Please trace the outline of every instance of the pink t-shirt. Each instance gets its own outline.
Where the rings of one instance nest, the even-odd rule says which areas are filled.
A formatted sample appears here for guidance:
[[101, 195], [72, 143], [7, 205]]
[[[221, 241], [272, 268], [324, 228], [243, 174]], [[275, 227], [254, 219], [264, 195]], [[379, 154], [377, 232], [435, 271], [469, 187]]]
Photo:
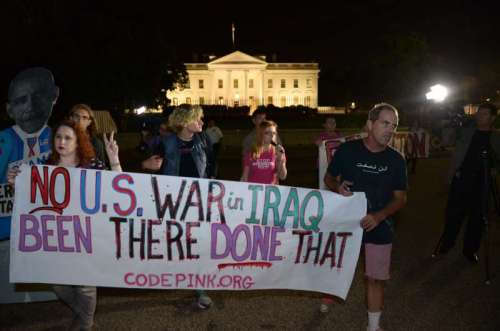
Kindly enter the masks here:
[[[252, 158], [252, 152], [247, 152], [244, 157], [244, 166], [249, 166], [248, 181], [249, 182], [267, 184], [279, 184], [277, 173], [276, 164], [276, 156], [273, 149], [262, 152], [259, 158], [255, 159]], [[284, 154], [283, 156], [286, 161], [286, 157]]]

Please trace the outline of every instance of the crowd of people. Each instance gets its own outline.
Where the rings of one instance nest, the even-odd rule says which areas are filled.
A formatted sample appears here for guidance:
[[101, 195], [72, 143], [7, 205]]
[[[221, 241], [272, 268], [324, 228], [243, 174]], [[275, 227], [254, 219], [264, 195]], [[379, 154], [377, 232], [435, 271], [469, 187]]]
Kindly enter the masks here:
[[[394, 215], [405, 205], [408, 186], [405, 157], [388, 145], [398, 127], [399, 117], [398, 110], [390, 104], [382, 103], [374, 106], [369, 112], [365, 128], [367, 137], [337, 145], [324, 179], [327, 188], [343, 196], [349, 196], [356, 192], [365, 192], [367, 199], [367, 215], [360, 220], [360, 226], [364, 229], [363, 246], [366, 282], [366, 297], [369, 331], [380, 330], [380, 319], [384, 304], [384, 282], [390, 278], [390, 272]], [[20, 161], [42, 154], [46, 156], [45, 163], [59, 166], [122, 171], [118, 147], [113, 134], [98, 135], [92, 108], [85, 104], [77, 104], [68, 112], [66, 118], [50, 131], [46, 124], [58, 96], [59, 91], [50, 72], [40, 67], [20, 73], [12, 82], [9, 88], [7, 112], [15, 122], [15, 126], [0, 132], [0, 177], [14, 187]], [[446, 214], [446, 224], [438, 252], [445, 255], [453, 246], [463, 219], [468, 212], [470, 217], [466, 233], [463, 254], [473, 262], [477, 262], [482, 230], [481, 216], [484, 211], [481, 207], [483, 184], [484, 168], [480, 166], [482, 154], [486, 151], [493, 164], [500, 152], [500, 137], [490, 130], [497, 111], [492, 104], [479, 105], [476, 128], [469, 129], [460, 134], [452, 164], [450, 193]], [[212, 119], [204, 131], [203, 110], [201, 106], [181, 105], [174, 110], [166, 123], [161, 124], [157, 135], [143, 134], [142, 147], [149, 152], [141, 164], [144, 171], [165, 175], [198, 178], [219, 178], [217, 159], [222, 146], [223, 134]], [[277, 185], [288, 176], [286, 151], [278, 134], [278, 125], [267, 118], [265, 113], [256, 111], [251, 117], [255, 128], [243, 139], [241, 159], [242, 169], [241, 181]], [[97, 289], [91, 286], [53, 285], [53, 291], [75, 312], [71, 328], [86, 330], [92, 327], [96, 305]], [[314, 142], [318, 146], [326, 140], [337, 139], [343, 136], [337, 129], [334, 117], [328, 117], [324, 124], [324, 130]], [[196, 290], [195, 306], [202, 310], [210, 308], [213, 303], [206, 290]], [[10, 222], [5, 218], [0, 222], [3, 250], [10, 231]], [[320, 303], [320, 311], [326, 313], [335, 301], [333, 296], [324, 296]], [[14, 152], [11, 147], [20, 144], [20, 150]]]

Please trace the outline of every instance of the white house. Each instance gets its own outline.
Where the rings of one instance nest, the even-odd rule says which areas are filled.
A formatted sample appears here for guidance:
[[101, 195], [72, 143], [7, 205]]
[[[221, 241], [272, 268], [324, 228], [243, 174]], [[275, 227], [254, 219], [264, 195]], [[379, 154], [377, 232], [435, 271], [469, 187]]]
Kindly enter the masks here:
[[296, 105], [302, 105], [314, 108], [318, 107], [318, 80], [319, 68], [318, 63], [268, 63], [265, 56], [251, 56], [240, 51], [235, 51], [227, 55], [219, 58], [211, 57], [209, 63], [185, 63], [189, 79], [188, 86], [182, 89], [178, 87], [174, 90], [167, 91], [167, 96], [171, 101], [172, 105], [186, 104], [241, 106], [246, 105], [254, 108], [258, 106], [271, 104], [280, 107]]

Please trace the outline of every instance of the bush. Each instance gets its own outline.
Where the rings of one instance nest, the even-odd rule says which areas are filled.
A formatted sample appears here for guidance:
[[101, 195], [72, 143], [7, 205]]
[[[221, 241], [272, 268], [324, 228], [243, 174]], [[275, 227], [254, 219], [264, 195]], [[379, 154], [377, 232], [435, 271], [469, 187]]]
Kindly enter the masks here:
[[[303, 106], [277, 107], [270, 105], [257, 107], [257, 110], [266, 112], [268, 118], [277, 122], [280, 129], [321, 129], [326, 117], [334, 116], [336, 120], [339, 129], [360, 129], [365, 125], [367, 118], [367, 111], [357, 111], [346, 114], [318, 114], [316, 109]], [[249, 115], [250, 111], [248, 106], [236, 107], [231, 107], [215, 105], [207, 105], [203, 107], [206, 123], [209, 119], [213, 119], [222, 130], [250, 130], [253, 126]], [[155, 130], [162, 121], [166, 121], [175, 107], [167, 107], [162, 114], [145, 114], [139, 115], [127, 114], [122, 119], [121, 131], [133, 131], [138, 132], [143, 124]]]

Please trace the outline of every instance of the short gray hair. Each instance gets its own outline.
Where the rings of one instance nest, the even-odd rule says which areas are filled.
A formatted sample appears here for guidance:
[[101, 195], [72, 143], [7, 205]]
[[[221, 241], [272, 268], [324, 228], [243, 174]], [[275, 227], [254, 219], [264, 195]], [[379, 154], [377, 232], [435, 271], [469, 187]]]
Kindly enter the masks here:
[[371, 122], [376, 121], [379, 117], [380, 113], [384, 110], [386, 110], [391, 111], [395, 113], [398, 118], [399, 116], [397, 108], [392, 105], [391, 104], [382, 102], [373, 106], [371, 110], [369, 111], [368, 116], [368, 120], [373, 121]]

